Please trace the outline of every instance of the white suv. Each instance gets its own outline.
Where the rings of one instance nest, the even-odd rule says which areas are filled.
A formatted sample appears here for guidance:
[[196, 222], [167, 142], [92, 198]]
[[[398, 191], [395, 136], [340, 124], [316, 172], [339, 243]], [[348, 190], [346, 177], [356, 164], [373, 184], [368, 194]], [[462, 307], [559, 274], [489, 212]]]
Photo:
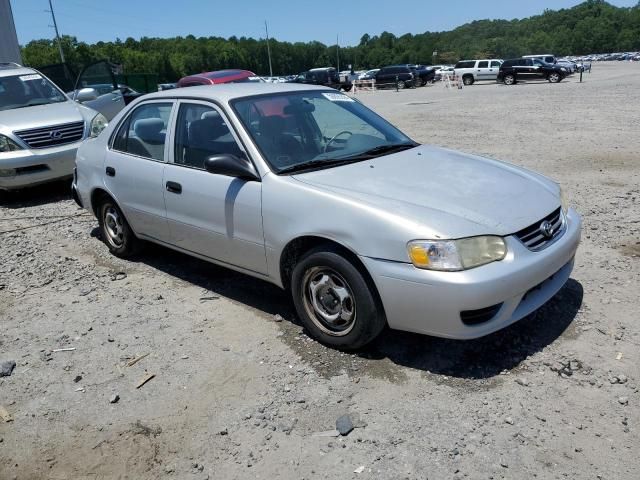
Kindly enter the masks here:
[[497, 59], [482, 59], [480, 60], [467, 60], [459, 61], [455, 66], [454, 71], [456, 76], [461, 78], [465, 86], [471, 85], [477, 81], [496, 81], [503, 60]]

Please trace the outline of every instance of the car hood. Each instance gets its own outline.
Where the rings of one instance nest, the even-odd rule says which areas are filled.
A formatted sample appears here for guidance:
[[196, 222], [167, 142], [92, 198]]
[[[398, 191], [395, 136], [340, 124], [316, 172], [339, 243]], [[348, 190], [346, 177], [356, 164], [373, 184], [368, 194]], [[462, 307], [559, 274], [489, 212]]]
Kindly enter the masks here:
[[421, 146], [402, 152], [348, 165], [295, 175], [296, 180], [366, 204], [422, 227], [420, 233], [426, 232], [436, 238], [458, 238], [485, 234], [508, 235], [518, 231], [539, 220], [560, 206], [559, 186], [547, 178], [521, 168], [491, 159], [431, 146]]
[[11, 131], [17, 131], [41, 127], [50, 126], [81, 121], [85, 120], [77, 103], [70, 101], [58, 103], [6, 110], [0, 111], [0, 129]]

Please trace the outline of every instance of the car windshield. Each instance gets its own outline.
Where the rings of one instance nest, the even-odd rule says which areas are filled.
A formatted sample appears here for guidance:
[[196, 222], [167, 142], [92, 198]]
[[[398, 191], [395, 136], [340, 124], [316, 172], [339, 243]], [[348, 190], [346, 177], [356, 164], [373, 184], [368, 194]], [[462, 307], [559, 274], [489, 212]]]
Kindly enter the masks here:
[[0, 77], [0, 110], [8, 110], [46, 104], [63, 102], [68, 100], [64, 94], [48, 80], [38, 73], [30, 74]]
[[307, 91], [265, 95], [235, 100], [232, 105], [247, 130], [269, 164], [276, 173], [288, 173], [305, 170], [324, 168], [363, 160], [413, 147], [417, 144], [385, 120], [349, 96], [333, 91]]

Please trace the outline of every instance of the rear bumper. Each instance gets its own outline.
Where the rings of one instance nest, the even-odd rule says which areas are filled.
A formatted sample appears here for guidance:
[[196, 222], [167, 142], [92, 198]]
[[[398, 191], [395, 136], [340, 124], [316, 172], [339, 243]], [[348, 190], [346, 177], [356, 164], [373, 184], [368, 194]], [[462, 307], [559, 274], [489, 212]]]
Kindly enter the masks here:
[[0, 189], [10, 190], [28, 187], [72, 176], [75, 163], [76, 152], [81, 142], [42, 150], [22, 150], [0, 154]]
[[[552, 298], [567, 281], [573, 268], [574, 256], [580, 241], [581, 219], [577, 212], [571, 209], [565, 217], [566, 228], [561, 238], [541, 252], [531, 252], [516, 237], [507, 237], [508, 254], [504, 260], [463, 272], [438, 272], [418, 269], [410, 264], [384, 261], [361, 257], [377, 286], [390, 327], [395, 329], [456, 339], [471, 339], [483, 336], [503, 328], [530, 314]], [[462, 321], [461, 312], [481, 310], [494, 306], [498, 307], [493, 317], [481, 323], [470, 325]]]

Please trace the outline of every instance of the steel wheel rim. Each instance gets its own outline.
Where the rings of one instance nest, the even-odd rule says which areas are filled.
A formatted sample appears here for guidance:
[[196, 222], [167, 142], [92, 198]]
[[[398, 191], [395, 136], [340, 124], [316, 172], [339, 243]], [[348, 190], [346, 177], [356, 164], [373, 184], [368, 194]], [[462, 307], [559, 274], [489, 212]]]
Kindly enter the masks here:
[[306, 271], [302, 281], [302, 291], [304, 307], [309, 317], [320, 330], [328, 335], [342, 337], [352, 331], [356, 321], [356, 301], [350, 286], [338, 272], [328, 267], [312, 267]]
[[124, 230], [122, 217], [118, 211], [114, 206], [110, 205], [105, 209], [103, 221], [108, 242], [114, 247], [117, 248], [121, 247], [124, 243]]

